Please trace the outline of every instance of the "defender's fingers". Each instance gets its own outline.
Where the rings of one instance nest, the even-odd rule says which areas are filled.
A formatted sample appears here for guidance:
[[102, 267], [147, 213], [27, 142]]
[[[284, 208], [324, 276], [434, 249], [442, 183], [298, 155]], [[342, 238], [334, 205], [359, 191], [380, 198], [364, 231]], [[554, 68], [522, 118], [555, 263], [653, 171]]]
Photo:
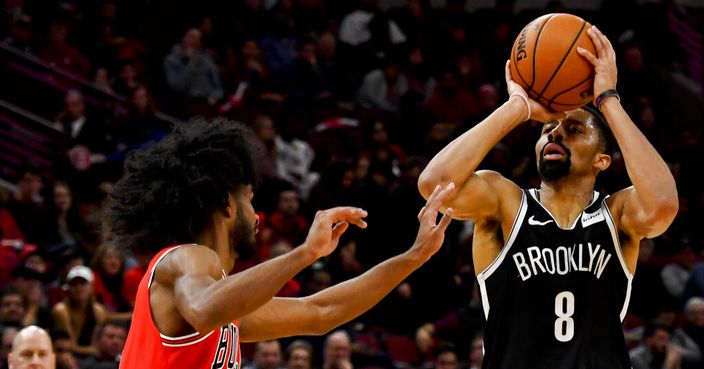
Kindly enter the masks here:
[[353, 224], [362, 229], [365, 229], [367, 226], [367, 222], [359, 218], [352, 218], [345, 221], [352, 224]]
[[446, 230], [448, 226], [451, 222], [453, 213], [453, 209], [452, 208], [448, 208], [438, 224], [435, 229], [435, 231], [442, 232]]
[[337, 222], [353, 218], [363, 218], [367, 216], [367, 212], [363, 209], [355, 207], [334, 207], [336, 208], [329, 209], [322, 212], [323, 215], [327, 217], [333, 222]]
[[450, 194], [454, 192], [455, 188], [455, 184], [451, 182], [447, 185], [440, 191], [437, 194], [432, 200], [430, 198], [426, 206], [427, 208], [433, 210], [438, 210], [442, 206], [444, 201], [448, 198]]
[[420, 210], [417, 216], [418, 220], [419, 218], [420, 220], [425, 212], [426, 208], [424, 205]]
[[332, 238], [335, 239], [339, 239], [340, 236], [348, 229], [349, 225], [349, 223], [345, 222], [341, 222], [336, 224], [333, 228], [332, 233]]

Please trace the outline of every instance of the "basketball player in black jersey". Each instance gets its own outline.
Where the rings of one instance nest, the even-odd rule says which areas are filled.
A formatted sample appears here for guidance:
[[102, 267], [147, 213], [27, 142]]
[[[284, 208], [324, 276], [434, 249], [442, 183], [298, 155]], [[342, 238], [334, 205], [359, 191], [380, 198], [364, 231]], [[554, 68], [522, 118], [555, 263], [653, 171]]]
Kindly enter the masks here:
[[[595, 70], [594, 93], [596, 106], [603, 114], [584, 108], [564, 113], [552, 113], [528, 97], [522, 88], [511, 80], [507, 65], [506, 77], [510, 99], [482, 122], [449, 144], [434, 157], [419, 179], [419, 190], [427, 199], [435, 186], [453, 182], [457, 185], [456, 195], [443, 205], [454, 210], [454, 219], [475, 221], [473, 257], [485, 318], [484, 369], [602, 369], [631, 368], [621, 326], [627, 308], [640, 239], [658, 236], [670, 225], [678, 210], [678, 199], [674, 179], [664, 161], [627, 115], [614, 92], [617, 80], [615, 53], [609, 41], [595, 26], [587, 32], [595, 45], [596, 55], [579, 48], [578, 53], [592, 64]], [[514, 128], [529, 119], [545, 122], [534, 150], [542, 181], [539, 189], [522, 189], [497, 172], [475, 170], [489, 150]], [[608, 141], [609, 127], [621, 150], [633, 185], [609, 196], [593, 191], [597, 175], [609, 167]]]

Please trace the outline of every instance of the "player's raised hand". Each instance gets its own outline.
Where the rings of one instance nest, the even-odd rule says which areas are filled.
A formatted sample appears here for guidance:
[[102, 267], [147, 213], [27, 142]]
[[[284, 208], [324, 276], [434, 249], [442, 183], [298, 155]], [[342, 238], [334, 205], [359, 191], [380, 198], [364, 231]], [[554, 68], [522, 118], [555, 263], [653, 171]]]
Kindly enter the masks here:
[[418, 218], [420, 224], [417, 237], [412, 248], [421, 252], [424, 257], [429, 258], [438, 251], [442, 244], [444, 239], [444, 233], [451, 221], [453, 210], [448, 208], [438, 224], [437, 219], [437, 215], [444, 202], [453, 195], [455, 188], [454, 183], [450, 183], [443, 187], [437, 186], [432, 194], [429, 196], [425, 206], [419, 211]]
[[505, 76], [509, 98], [513, 95], [519, 95], [525, 98], [528, 103], [530, 108], [527, 111], [526, 120], [536, 120], [544, 123], [556, 120], [565, 117], [565, 113], [559, 112], [553, 112], [529, 97], [526, 91], [519, 84], [512, 80], [509, 65], [511, 61], [507, 61], [505, 67]]
[[347, 229], [350, 223], [362, 228], [366, 228], [367, 224], [363, 219], [367, 216], [367, 212], [362, 209], [354, 207], [337, 207], [335, 208], [319, 211], [316, 214], [303, 246], [310, 248], [317, 258], [329, 255], [337, 246], [340, 237]]
[[596, 56], [589, 51], [580, 47], [577, 48], [577, 52], [594, 66], [595, 75], [594, 80], [594, 102], [596, 105], [596, 98], [602, 93], [607, 90], [616, 88], [617, 80], [617, 75], [616, 54], [609, 40], [596, 26], [592, 26], [587, 32], [595, 47], [596, 52]]

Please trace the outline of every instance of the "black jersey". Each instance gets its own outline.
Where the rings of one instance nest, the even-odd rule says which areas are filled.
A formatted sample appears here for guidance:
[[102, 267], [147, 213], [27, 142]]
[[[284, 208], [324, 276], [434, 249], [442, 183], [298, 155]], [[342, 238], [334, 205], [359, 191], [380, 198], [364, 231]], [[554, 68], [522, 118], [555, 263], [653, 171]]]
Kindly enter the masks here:
[[632, 276], [624, 261], [613, 219], [606, 202], [606, 196], [595, 191], [591, 202], [568, 229], [560, 228], [551, 214], [539, 201], [539, 189], [523, 190], [520, 207], [506, 243], [496, 260], [484, 271], [477, 276], [485, 321], [483, 369], [614, 369], [631, 368], [621, 324], [626, 313], [630, 296]]

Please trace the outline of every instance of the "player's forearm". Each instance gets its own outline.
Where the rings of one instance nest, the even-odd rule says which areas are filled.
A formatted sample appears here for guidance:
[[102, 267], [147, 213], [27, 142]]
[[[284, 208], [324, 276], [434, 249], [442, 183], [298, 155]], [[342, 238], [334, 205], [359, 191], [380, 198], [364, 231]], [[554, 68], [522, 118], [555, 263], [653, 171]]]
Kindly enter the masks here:
[[518, 96], [510, 99], [480, 123], [454, 140], [434, 156], [420, 176], [418, 185], [422, 195], [427, 198], [437, 185], [444, 185], [452, 181], [460, 188], [474, 172], [483, 159], [491, 149], [495, 145], [507, 134], [525, 120], [527, 112], [525, 104]]
[[678, 202], [677, 191], [675, 181], [666, 163], [647, 139], [634, 124], [616, 98], [611, 98], [604, 101], [601, 107], [623, 155], [627, 171], [636, 191], [640, 203], [645, 211], [650, 215], [676, 212]]
[[201, 333], [206, 332], [239, 319], [260, 307], [273, 298], [278, 291], [292, 278], [308, 265], [315, 261], [315, 256], [305, 247], [298, 247], [293, 251], [211, 284], [199, 293], [181, 297], [188, 300], [186, 304], [190, 313], [186, 318]]
[[347, 322], [365, 312], [376, 304], [427, 260], [427, 256], [423, 256], [420, 252], [412, 249], [404, 253], [387, 260], [374, 267], [365, 273], [353, 279], [346, 281], [305, 298], [309, 304], [316, 307], [317, 321], [320, 335]]

